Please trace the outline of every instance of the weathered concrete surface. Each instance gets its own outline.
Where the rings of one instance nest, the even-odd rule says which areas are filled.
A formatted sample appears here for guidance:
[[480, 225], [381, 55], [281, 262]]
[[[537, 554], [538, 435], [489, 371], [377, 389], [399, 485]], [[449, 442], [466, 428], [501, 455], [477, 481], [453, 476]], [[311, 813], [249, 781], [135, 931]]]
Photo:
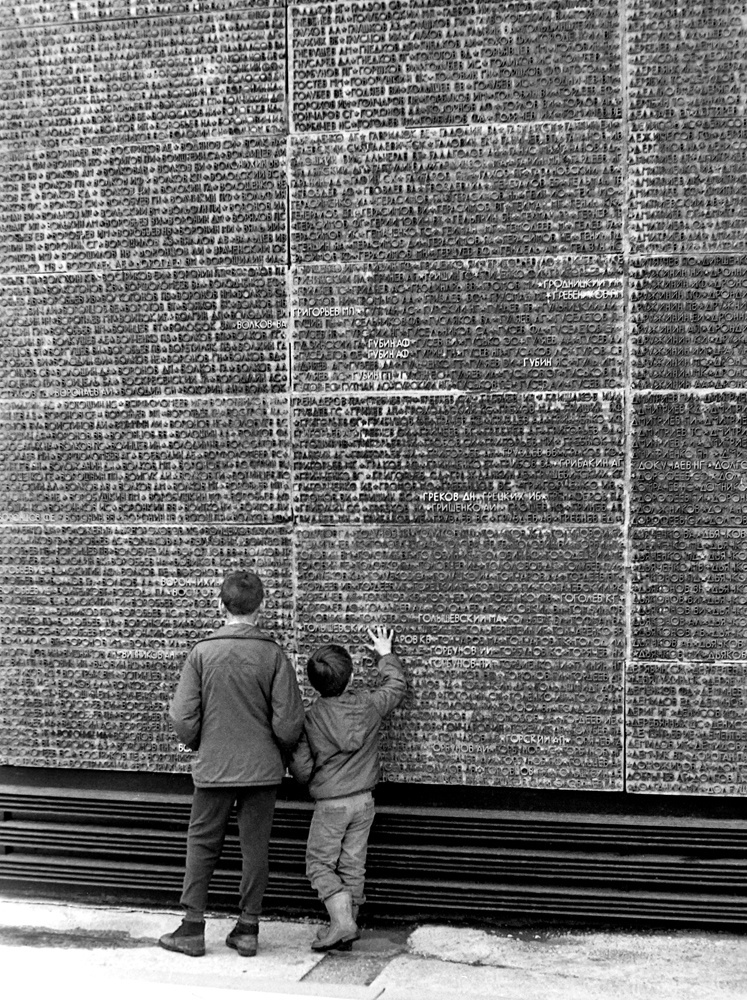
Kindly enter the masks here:
[[444, 997], [466, 989], [470, 1000], [484, 995], [503, 1000], [630, 1000], [641, 997], [650, 1000], [743, 1000], [747, 995], [747, 938], [736, 935], [701, 932], [653, 932], [504, 934], [439, 926], [419, 927], [409, 938], [410, 955], [392, 962], [376, 983], [387, 986], [386, 1000], [409, 1000], [418, 996], [417, 984], [435, 973]]
[[221, 916], [207, 920], [207, 954], [198, 960], [166, 952], [157, 946], [158, 937], [179, 923], [176, 911], [151, 911], [0, 900], [0, 963], [3, 1000], [147, 1000], [230, 1000], [239, 989], [248, 1000], [290, 1000], [307, 996], [344, 1000], [484, 1000], [744, 1000], [747, 995], [747, 936], [701, 931], [653, 932], [501, 931], [441, 926], [366, 930], [350, 954], [317, 955], [309, 950], [316, 923], [270, 920], [262, 921], [259, 956], [246, 960], [224, 946], [224, 938], [234, 921]]
[[309, 950], [317, 925], [299, 922], [263, 921], [259, 955], [245, 959], [225, 946], [224, 940], [235, 920], [216, 916], [206, 924], [206, 956], [196, 959], [165, 951], [157, 945], [158, 937], [178, 925], [182, 916], [174, 911], [149, 911], [0, 900], [0, 967], [2, 971], [4, 1000], [34, 1000], [49, 997], [55, 1000], [121, 1000], [215, 1000], [231, 996], [226, 990], [246, 990], [251, 1000], [264, 1000], [264, 996], [292, 996], [340, 997], [344, 1000], [376, 997], [376, 991], [304, 986], [299, 981], [324, 957]]

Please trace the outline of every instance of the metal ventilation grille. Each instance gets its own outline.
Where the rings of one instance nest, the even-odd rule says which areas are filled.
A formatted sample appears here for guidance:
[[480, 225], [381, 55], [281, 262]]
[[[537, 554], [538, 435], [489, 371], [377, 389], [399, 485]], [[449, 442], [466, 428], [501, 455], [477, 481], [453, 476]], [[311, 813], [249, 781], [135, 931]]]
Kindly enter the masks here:
[[[747, 823], [732, 819], [672, 818], [385, 806], [379, 807], [369, 850], [366, 912], [375, 918], [500, 921], [509, 920], [615, 922], [745, 928], [747, 917]], [[0, 887], [7, 892], [128, 903], [176, 905], [181, 890], [189, 796], [47, 789], [0, 791]], [[277, 806], [271, 848], [271, 878], [266, 900], [267, 912], [318, 914], [319, 905], [304, 875], [304, 852], [310, 805], [280, 801]], [[236, 906], [241, 862], [236, 829], [232, 825], [211, 889], [211, 904], [219, 909]]]

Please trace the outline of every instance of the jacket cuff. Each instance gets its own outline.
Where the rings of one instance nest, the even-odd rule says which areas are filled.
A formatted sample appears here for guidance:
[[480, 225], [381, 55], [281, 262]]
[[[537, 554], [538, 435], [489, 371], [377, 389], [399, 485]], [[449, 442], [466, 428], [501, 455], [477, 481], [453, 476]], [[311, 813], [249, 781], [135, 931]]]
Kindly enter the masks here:
[[385, 667], [389, 666], [403, 672], [403, 664], [399, 657], [396, 653], [392, 652], [392, 653], [385, 654], [379, 658], [376, 665], [380, 670]]

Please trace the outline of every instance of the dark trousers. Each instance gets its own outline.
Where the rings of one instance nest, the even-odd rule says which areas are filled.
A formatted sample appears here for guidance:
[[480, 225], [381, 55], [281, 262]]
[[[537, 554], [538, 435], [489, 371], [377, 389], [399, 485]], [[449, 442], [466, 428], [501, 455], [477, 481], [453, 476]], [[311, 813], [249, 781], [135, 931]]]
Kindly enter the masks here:
[[188, 832], [186, 868], [181, 903], [187, 920], [200, 921], [204, 919], [210, 881], [221, 854], [231, 809], [236, 801], [239, 833], [243, 863], [240, 891], [240, 919], [252, 923], [258, 920], [269, 875], [268, 851], [277, 787], [262, 787], [195, 788]]

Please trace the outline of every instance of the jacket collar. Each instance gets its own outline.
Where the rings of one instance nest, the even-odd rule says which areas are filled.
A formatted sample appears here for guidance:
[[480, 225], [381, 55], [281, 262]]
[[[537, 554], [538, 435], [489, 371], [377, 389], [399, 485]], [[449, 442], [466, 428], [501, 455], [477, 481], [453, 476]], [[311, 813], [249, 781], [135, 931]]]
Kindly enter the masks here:
[[246, 624], [241, 624], [237, 625], [224, 625], [212, 633], [208, 638], [212, 639], [217, 638], [225, 638], [236, 637], [266, 639], [272, 639], [269, 635], [258, 627], [254, 625]]

